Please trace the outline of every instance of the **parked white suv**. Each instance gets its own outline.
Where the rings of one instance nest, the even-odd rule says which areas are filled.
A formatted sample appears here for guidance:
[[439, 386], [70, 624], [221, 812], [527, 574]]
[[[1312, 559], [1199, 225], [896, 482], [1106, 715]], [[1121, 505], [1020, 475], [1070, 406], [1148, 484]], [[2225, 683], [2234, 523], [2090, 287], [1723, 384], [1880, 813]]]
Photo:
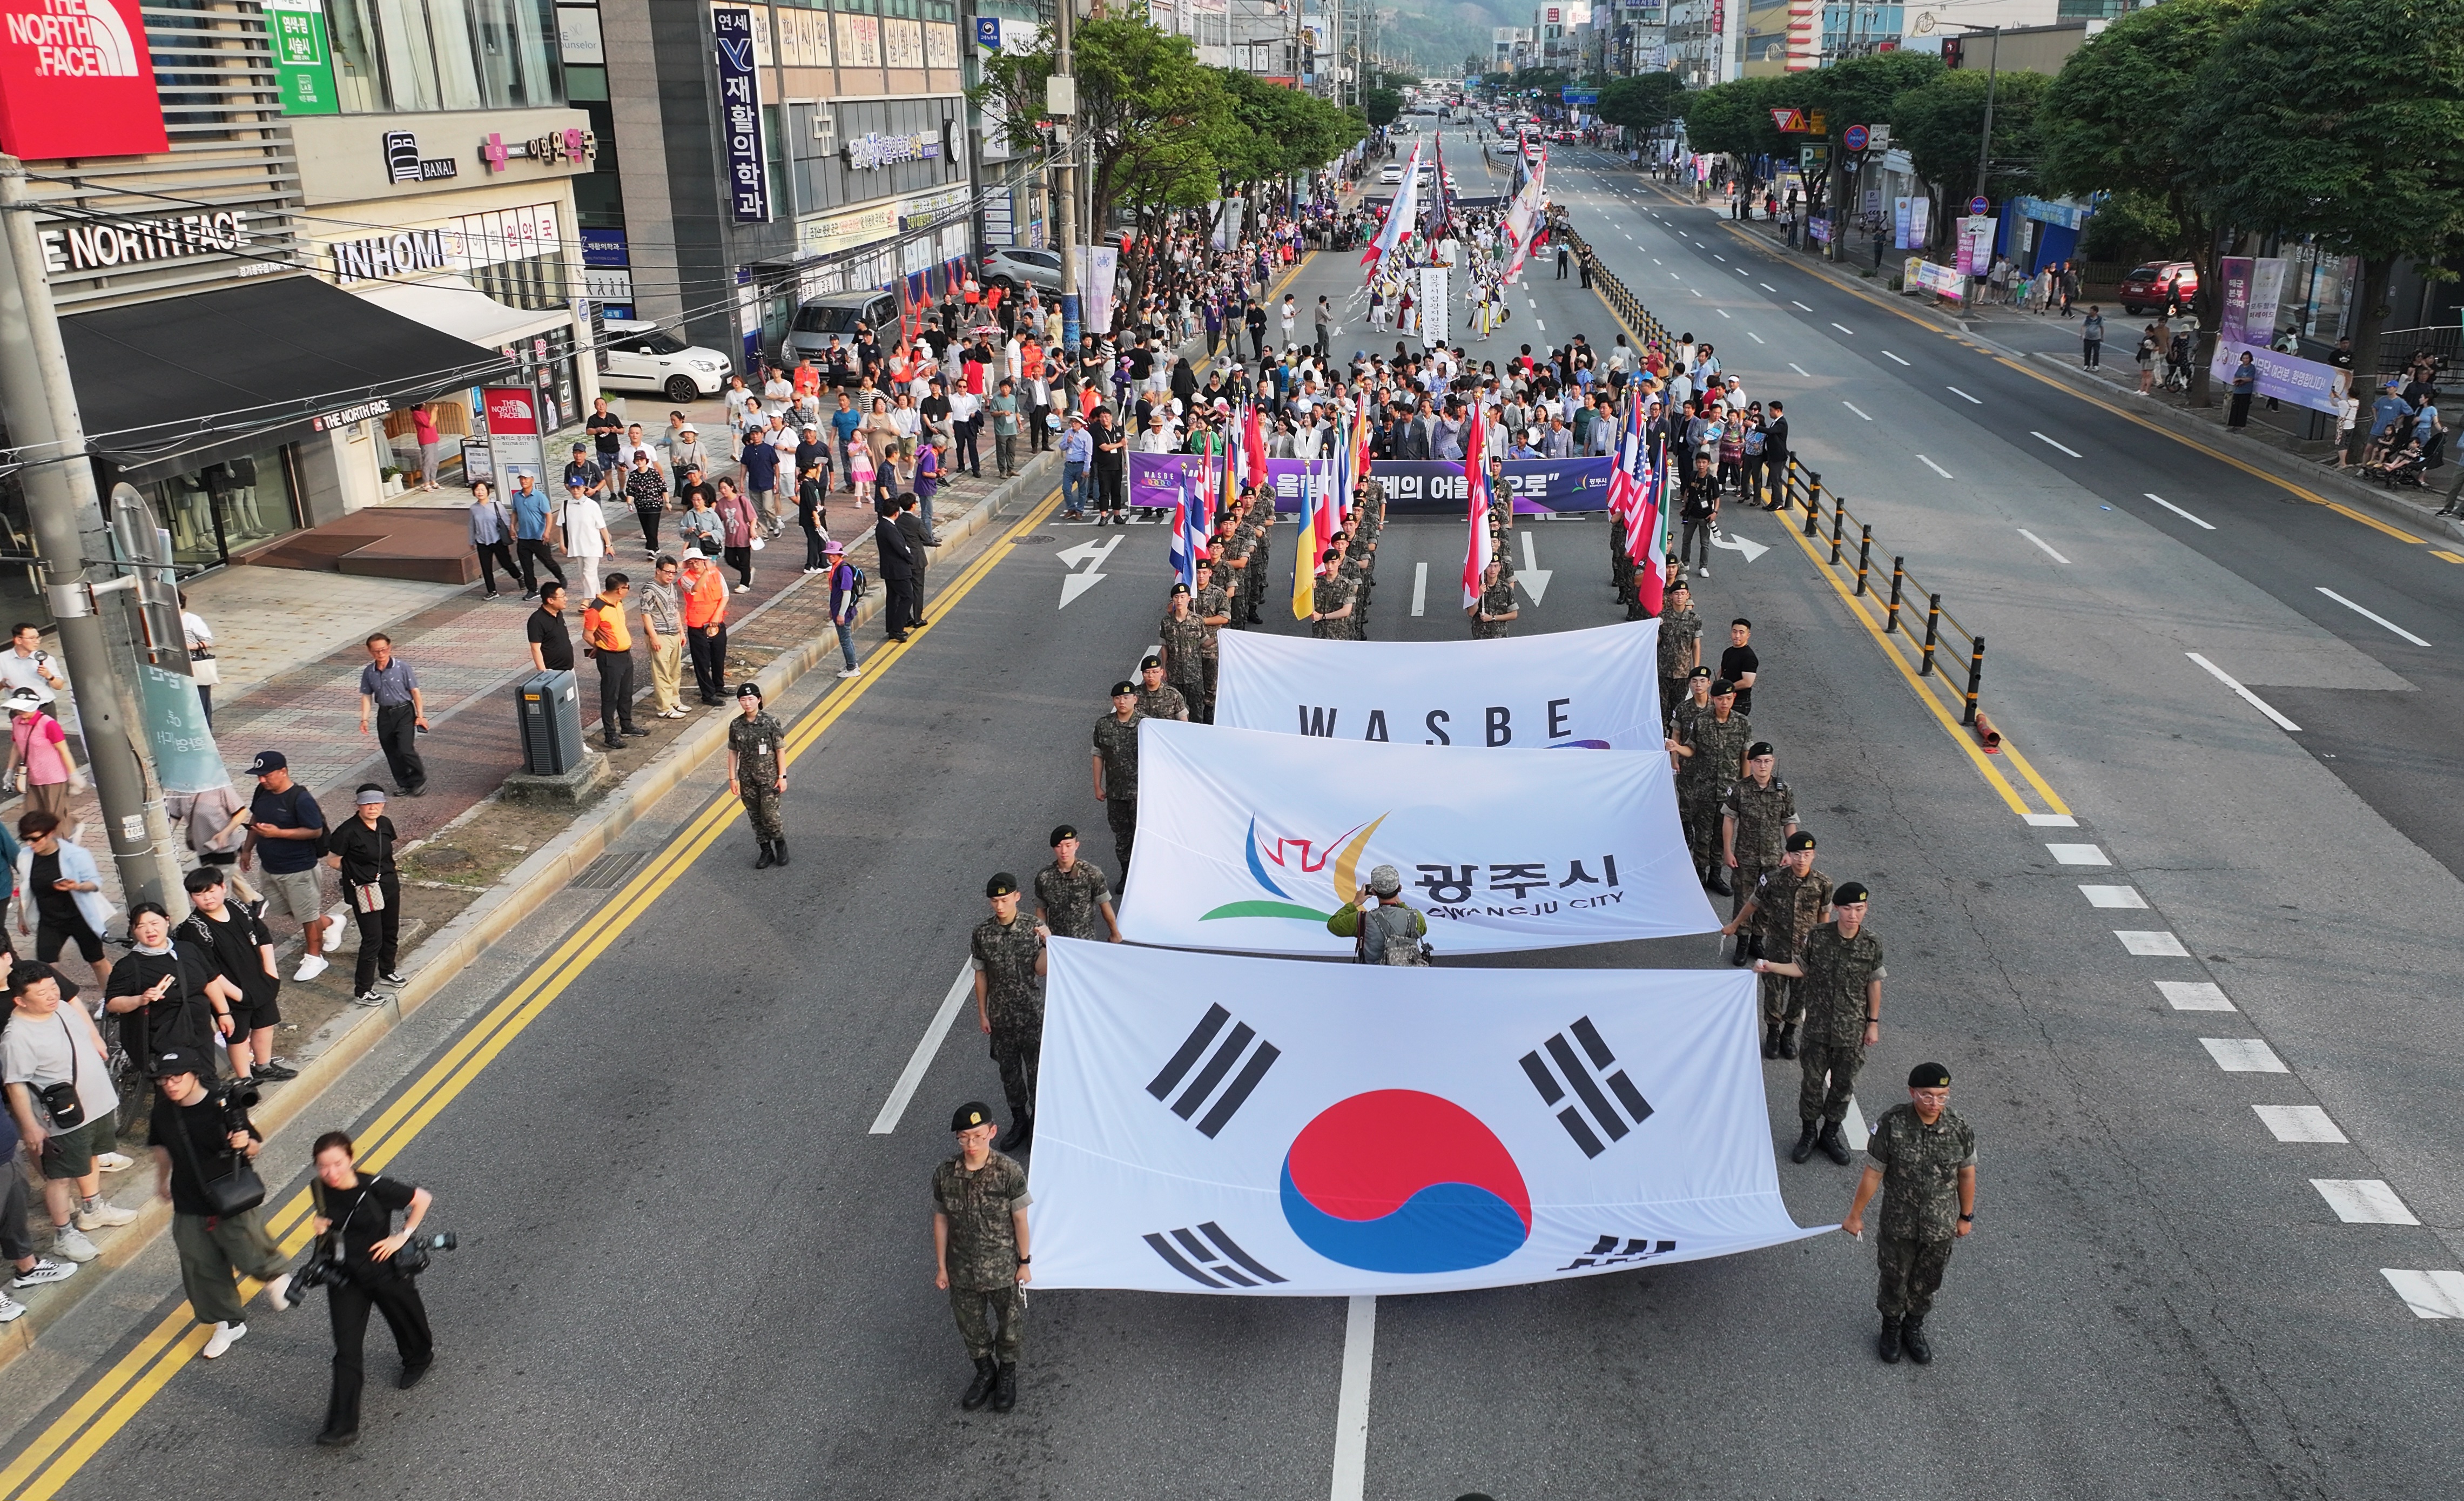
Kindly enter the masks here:
[[1057, 252], [1032, 249], [1007, 248], [991, 250], [983, 259], [982, 279], [985, 284], [1014, 290], [1030, 285], [1054, 294], [1062, 292], [1061, 257]]
[[690, 345], [648, 321], [610, 319], [605, 321], [608, 338], [606, 368], [600, 378], [603, 388], [662, 392], [671, 402], [681, 403], [722, 391], [733, 367], [728, 355], [716, 349]]

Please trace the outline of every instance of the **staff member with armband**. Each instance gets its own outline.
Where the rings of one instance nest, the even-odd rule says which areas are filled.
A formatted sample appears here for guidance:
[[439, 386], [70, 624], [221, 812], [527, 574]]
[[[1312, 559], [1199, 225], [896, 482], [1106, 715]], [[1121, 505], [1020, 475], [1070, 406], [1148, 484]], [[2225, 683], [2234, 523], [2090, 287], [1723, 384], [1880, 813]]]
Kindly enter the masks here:
[[399, 872], [395, 860], [396, 829], [384, 811], [387, 797], [380, 784], [361, 784], [355, 798], [358, 816], [333, 830], [328, 839], [329, 861], [341, 871], [346, 904], [357, 919], [360, 937], [352, 1004], [368, 1008], [383, 1004], [390, 998], [375, 989], [378, 980], [398, 987], [409, 978], [397, 971], [401, 894]]
[[[327, 1420], [317, 1443], [329, 1448], [356, 1442], [363, 1380], [363, 1348], [371, 1307], [384, 1315], [403, 1362], [397, 1385], [405, 1390], [416, 1384], [433, 1361], [433, 1341], [416, 1281], [390, 1264], [423, 1222], [433, 1199], [426, 1188], [356, 1169], [353, 1138], [337, 1130], [319, 1137], [313, 1154], [317, 1179], [311, 1189], [316, 1208], [313, 1230], [343, 1273], [329, 1289], [329, 1308], [335, 1349]], [[404, 1216], [401, 1230], [392, 1228], [396, 1214]]]

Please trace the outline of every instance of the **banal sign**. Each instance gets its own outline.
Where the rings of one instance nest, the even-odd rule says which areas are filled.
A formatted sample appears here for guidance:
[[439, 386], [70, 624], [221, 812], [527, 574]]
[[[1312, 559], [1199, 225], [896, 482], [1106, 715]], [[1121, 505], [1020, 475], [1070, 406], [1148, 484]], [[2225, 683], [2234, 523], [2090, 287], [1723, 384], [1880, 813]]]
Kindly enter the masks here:
[[0, 0], [0, 151], [34, 161], [150, 154], [167, 150], [167, 139], [137, 0]]

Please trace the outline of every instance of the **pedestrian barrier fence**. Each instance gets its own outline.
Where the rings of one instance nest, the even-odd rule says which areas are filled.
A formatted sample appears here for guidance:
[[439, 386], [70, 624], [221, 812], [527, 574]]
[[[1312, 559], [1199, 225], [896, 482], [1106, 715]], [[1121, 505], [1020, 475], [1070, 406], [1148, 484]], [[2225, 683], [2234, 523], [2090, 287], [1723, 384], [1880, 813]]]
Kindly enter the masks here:
[[[1927, 590], [1907, 571], [1905, 556], [1893, 556], [1883, 628], [1885, 633], [1915, 637], [1914, 614], [1916, 600], [1924, 600], [1925, 617], [1918, 667], [1919, 675], [1932, 675], [1954, 665], [1936, 662], [1946, 645], [1954, 655], [1962, 639], [1968, 643], [1968, 673], [1961, 721], [1974, 731], [1984, 751], [1998, 753], [2001, 736], [1979, 707], [1986, 651], [1985, 637], [1969, 634], [1943, 607], [1943, 595]], [[1872, 525], [1856, 521], [1837, 494], [1826, 492], [1819, 473], [1805, 469], [1792, 453], [1773, 498], [1783, 517], [1803, 509], [1802, 534], [1820, 547], [1828, 500], [1828, 563], [1843, 566], [1848, 547], [1856, 547], [1854, 594], [1880, 596], [1873, 581], [1875, 537]], [[1597, 259], [1596, 254], [1568, 222], [1560, 221], [1552, 229], [1590, 269], [1592, 284], [1620, 319], [1649, 345], [1673, 348], [1677, 338]]]

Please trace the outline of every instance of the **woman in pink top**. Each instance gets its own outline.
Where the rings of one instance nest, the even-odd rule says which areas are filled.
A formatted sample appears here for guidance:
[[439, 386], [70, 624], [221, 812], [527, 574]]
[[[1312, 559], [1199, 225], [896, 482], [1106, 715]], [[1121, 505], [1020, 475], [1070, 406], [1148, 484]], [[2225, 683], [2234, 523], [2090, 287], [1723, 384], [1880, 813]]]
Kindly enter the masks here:
[[422, 403], [412, 408], [412, 418], [421, 457], [422, 491], [432, 492], [438, 489], [437, 480], [439, 457], [444, 445], [429, 404]]
[[11, 717], [11, 744], [5, 770], [0, 770], [0, 782], [12, 782], [26, 796], [26, 810], [46, 810], [67, 824], [70, 793], [83, 784], [66, 748], [66, 731], [45, 709], [32, 690], [19, 690], [5, 700]]
[[753, 558], [759, 522], [752, 502], [738, 491], [735, 479], [720, 480], [715, 510], [723, 525], [723, 557], [727, 564], [737, 569], [739, 580], [734, 591], [746, 593], [753, 579], [754, 569]]

